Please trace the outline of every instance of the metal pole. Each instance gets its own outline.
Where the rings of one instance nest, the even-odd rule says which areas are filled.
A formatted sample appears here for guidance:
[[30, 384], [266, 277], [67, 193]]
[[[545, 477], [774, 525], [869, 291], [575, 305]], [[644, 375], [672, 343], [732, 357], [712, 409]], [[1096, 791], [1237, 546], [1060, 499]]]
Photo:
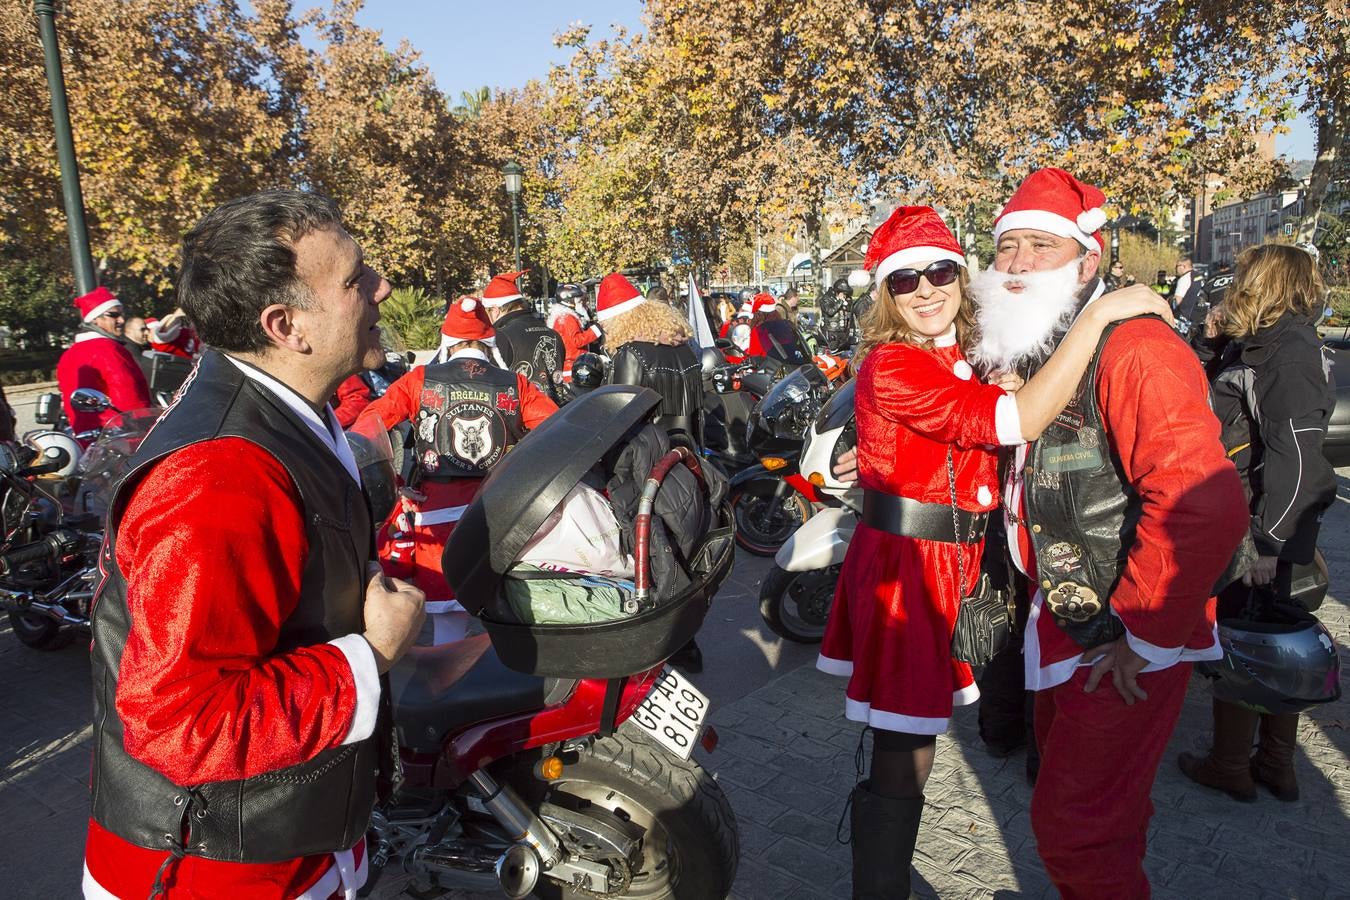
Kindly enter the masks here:
[[82, 296], [97, 287], [84, 215], [84, 207], [69, 117], [65, 87], [54, 20], [55, 16], [54, 0], [35, 0], [34, 8], [44, 49], [45, 65], [49, 88], [68, 233], [77, 293]]
[[520, 201], [518, 192], [511, 195], [513, 219], [513, 238], [515, 269], [518, 271], [522, 269], [520, 246], [519, 219], [520, 217]]

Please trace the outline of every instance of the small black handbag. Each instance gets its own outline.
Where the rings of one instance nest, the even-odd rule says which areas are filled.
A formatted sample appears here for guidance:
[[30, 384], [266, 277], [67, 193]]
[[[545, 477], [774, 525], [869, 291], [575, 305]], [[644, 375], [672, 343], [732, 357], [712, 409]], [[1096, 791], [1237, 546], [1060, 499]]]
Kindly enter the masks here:
[[[952, 657], [974, 666], [983, 666], [1011, 643], [1015, 625], [1014, 611], [1011, 590], [995, 588], [989, 574], [986, 555], [975, 587], [971, 595], [961, 597], [951, 645]], [[959, 537], [960, 531], [956, 521], [958, 512], [952, 452], [949, 446], [947, 456], [947, 462], [954, 530]], [[958, 548], [957, 554], [959, 586], [963, 589], [965, 584], [963, 557]]]

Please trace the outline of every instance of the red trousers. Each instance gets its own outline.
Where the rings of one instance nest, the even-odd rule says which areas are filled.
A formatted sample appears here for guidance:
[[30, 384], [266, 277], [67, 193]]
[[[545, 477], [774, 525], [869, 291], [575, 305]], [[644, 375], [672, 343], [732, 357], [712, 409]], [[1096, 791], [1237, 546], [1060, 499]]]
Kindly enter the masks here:
[[1187, 662], [1163, 670], [1139, 675], [1137, 681], [1149, 698], [1127, 707], [1108, 675], [1091, 694], [1082, 690], [1091, 668], [1081, 666], [1069, 681], [1035, 695], [1035, 735], [1042, 759], [1031, 807], [1032, 825], [1044, 867], [1065, 900], [1145, 900], [1151, 893], [1143, 867], [1149, 820], [1153, 811], [1151, 791], [1162, 755], [1179, 716], [1192, 667]]

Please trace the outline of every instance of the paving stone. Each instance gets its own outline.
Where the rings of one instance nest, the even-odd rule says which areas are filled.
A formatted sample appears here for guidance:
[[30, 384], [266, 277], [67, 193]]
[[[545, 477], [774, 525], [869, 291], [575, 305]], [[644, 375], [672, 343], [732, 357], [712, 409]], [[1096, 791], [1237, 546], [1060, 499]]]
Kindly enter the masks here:
[[730, 800], [738, 821], [745, 819], [767, 825], [787, 811], [789, 808], [761, 792], [752, 792], [730, 785], [723, 790]]
[[737, 874], [730, 896], [734, 900], [780, 900], [803, 886], [802, 882], [775, 866], [754, 860], [742, 859]]
[[810, 844], [791, 837], [785, 837], [770, 847], [764, 856], [766, 863], [777, 867], [799, 879], [805, 884], [820, 886], [834, 883], [848, 871], [845, 865]]
[[775, 769], [735, 755], [730, 752], [722, 752], [714, 757], [712, 761], [705, 763], [705, 768], [714, 773], [720, 781], [730, 782], [748, 790], [755, 790], [762, 787], [778, 773]]
[[824, 847], [835, 842], [837, 838], [836, 827], [828, 824], [818, 817], [810, 816], [795, 810], [791, 810], [772, 822], [772, 829], [776, 834], [794, 837], [816, 847]]
[[782, 837], [782, 833], [774, 829], [756, 822], [738, 817], [738, 826], [742, 859], [761, 857], [770, 846]]
[[795, 774], [779, 774], [767, 784], [763, 790], [787, 806], [809, 813], [820, 813], [828, 807], [841, 802], [838, 794], [814, 786], [808, 782], [806, 777]]

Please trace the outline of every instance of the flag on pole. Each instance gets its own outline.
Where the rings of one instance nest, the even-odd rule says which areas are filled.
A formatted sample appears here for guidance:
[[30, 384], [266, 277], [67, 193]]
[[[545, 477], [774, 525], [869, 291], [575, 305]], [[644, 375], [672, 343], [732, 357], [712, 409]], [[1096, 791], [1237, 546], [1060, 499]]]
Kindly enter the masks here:
[[697, 348], [702, 349], [711, 348], [715, 346], [713, 334], [709, 323], [701, 296], [698, 291], [692, 270], [688, 277], [688, 314], [690, 327], [693, 332], [693, 340]]

